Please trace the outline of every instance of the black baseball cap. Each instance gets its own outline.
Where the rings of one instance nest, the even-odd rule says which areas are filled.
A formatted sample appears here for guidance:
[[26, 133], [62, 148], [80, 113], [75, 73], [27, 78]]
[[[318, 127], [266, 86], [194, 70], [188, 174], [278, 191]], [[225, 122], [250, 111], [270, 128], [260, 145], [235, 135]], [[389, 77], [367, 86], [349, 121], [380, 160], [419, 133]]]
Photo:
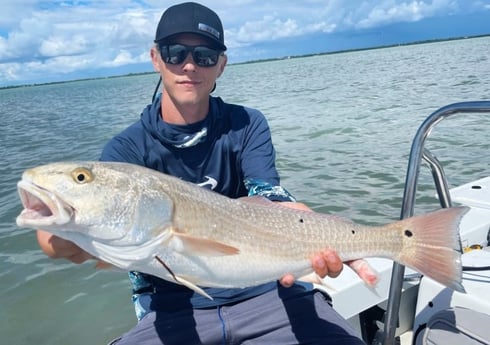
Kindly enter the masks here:
[[220, 19], [216, 13], [210, 9], [200, 4], [192, 2], [187, 2], [169, 7], [162, 15], [157, 28], [155, 39], [155, 43], [160, 42], [165, 42], [173, 36], [182, 33], [190, 33], [197, 34], [207, 39], [217, 48], [223, 51], [227, 49], [224, 43], [224, 36], [223, 27]]

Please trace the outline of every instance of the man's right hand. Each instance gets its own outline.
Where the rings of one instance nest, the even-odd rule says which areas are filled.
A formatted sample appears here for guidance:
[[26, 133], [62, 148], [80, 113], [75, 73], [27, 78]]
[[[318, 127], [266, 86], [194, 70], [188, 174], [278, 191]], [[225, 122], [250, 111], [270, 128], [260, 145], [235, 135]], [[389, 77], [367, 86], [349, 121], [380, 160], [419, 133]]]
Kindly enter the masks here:
[[72, 242], [61, 238], [54, 235], [48, 232], [41, 230], [37, 230], [37, 239], [39, 244], [41, 248], [45, 254], [52, 258], [63, 258], [75, 263], [79, 264], [84, 262], [90, 259], [94, 259], [94, 257], [88, 253], [83, 250]]

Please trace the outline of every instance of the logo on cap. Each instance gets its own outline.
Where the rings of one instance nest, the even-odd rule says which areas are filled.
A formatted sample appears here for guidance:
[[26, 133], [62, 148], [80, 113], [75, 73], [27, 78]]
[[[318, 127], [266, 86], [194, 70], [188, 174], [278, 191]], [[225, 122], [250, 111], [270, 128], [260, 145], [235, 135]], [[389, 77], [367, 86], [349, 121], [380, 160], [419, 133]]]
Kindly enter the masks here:
[[220, 38], [220, 32], [212, 27], [206, 24], [200, 23], [198, 25], [198, 29], [205, 32], [209, 33], [214, 36], [218, 39]]

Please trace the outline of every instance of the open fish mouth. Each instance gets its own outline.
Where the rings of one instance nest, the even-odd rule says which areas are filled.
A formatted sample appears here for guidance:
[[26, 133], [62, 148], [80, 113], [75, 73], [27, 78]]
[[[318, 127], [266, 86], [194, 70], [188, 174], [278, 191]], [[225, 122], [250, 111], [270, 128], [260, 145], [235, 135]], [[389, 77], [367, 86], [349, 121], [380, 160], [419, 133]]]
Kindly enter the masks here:
[[24, 209], [16, 219], [17, 225], [23, 227], [23, 226], [30, 227], [34, 226], [40, 229], [54, 225], [62, 225], [68, 223], [71, 219], [74, 213], [74, 209], [59, 197], [53, 193], [29, 181], [22, 180], [17, 183], [18, 191]]

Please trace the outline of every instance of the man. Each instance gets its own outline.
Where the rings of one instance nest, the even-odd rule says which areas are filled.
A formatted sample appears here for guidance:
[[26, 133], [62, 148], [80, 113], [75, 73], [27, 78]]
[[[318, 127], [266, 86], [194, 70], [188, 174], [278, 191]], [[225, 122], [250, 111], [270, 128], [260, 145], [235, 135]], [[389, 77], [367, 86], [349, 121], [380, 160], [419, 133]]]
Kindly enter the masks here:
[[[255, 195], [261, 195], [289, 207], [306, 208], [303, 204], [295, 203], [293, 198], [280, 184], [275, 165], [275, 154], [266, 120], [259, 111], [227, 103], [210, 95], [227, 62], [221, 21], [214, 11], [195, 3], [184, 3], [168, 8], [163, 14], [156, 32], [155, 43], [150, 52], [154, 68], [160, 74], [163, 85], [161, 95], [143, 111], [140, 120], [112, 139], [103, 150], [101, 161], [122, 161], [141, 165], [173, 175], [233, 198]], [[310, 283], [296, 282], [293, 276], [287, 274], [279, 281], [243, 289], [203, 288], [214, 300], [209, 300], [180, 285], [137, 272], [130, 272], [138, 325], [112, 344], [198, 344], [245, 343], [270, 344], [303, 343], [362, 344], [348, 325], [331, 307], [327, 296], [315, 290]], [[73, 244], [38, 230], [38, 238], [41, 248], [50, 256], [67, 258], [77, 263], [90, 259], [89, 255]], [[319, 276], [337, 276], [342, 269], [342, 263], [334, 252], [327, 250], [323, 253], [312, 253], [312, 265]]]

